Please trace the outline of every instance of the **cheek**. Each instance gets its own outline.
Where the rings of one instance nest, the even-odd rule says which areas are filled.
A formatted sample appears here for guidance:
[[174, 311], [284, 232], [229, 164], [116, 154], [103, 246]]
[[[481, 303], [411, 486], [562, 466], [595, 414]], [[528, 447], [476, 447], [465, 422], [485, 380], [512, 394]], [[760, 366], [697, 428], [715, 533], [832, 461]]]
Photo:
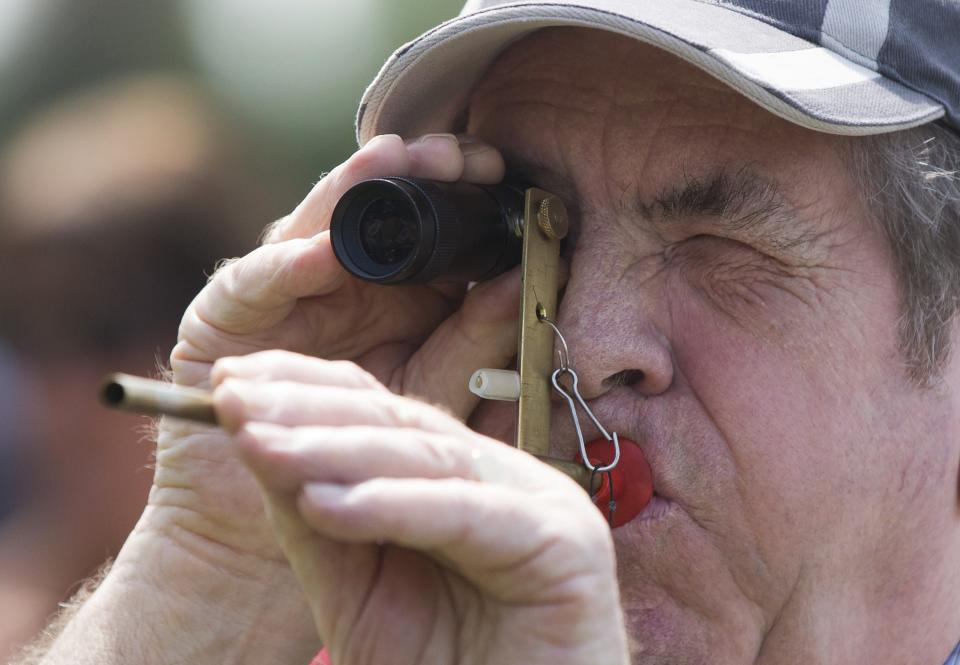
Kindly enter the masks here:
[[673, 353], [680, 381], [686, 381], [727, 450], [717, 453], [728, 456], [734, 469], [735, 487], [754, 530], [779, 535], [765, 541], [775, 548], [813, 546], [818, 533], [838, 527], [842, 519], [835, 506], [822, 498], [844, 496], [859, 484], [863, 466], [858, 458], [873, 444], [879, 416], [861, 402], [863, 386], [870, 386], [868, 353], [856, 349], [857, 325], [848, 331], [840, 330], [835, 313], [803, 286], [800, 295], [778, 276], [768, 281], [758, 266], [728, 262], [697, 273], [702, 279], [672, 279], [669, 287]]

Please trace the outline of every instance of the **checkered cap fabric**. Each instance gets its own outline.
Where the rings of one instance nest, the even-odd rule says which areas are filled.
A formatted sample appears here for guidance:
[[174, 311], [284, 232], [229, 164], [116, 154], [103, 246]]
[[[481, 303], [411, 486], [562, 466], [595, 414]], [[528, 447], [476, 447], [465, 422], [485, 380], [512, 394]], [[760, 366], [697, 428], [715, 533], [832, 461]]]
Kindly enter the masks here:
[[770, 111], [800, 125], [824, 132], [857, 135], [895, 131], [941, 119], [960, 129], [960, 0], [553, 0], [549, 2], [492, 0], [469, 0], [460, 15], [397, 50], [365, 93], [356, 124], [361, 144], [377, 133], [416, 134], [453, 129], [474, 85], [503, 48], [527, 34], [552, 25], [589, 27], [626, 35], [670, 51], [709, 72]]
[[945, 664], [946, 665], [960, 665], [960, 644], [958, 644]]

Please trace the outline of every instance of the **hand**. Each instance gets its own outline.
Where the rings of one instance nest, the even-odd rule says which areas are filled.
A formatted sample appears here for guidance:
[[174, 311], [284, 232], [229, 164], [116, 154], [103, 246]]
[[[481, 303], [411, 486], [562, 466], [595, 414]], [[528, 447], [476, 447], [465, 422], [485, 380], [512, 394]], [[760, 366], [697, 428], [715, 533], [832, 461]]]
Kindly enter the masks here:
[[[464, 297], [464, 287], [383, 287], [359, 281], [344, 272], [333, 256], [328, 228], [333, 205], [350, 186], [363, 179], [388, 175], [492, 183], [503, 176], [503, 161], [497, 151], [481, 143], [459, 143], [450, 135], [405, 143], [397, 136], [383, 136], [371, 142], [321, 180], [296, 211], [272, 227], [262, 247], [220, 269], [186, 311], [170, 361], [177, 384], [206, 386], [213, 361], [221, 357], [274, 348], [292, 349], [310, 355], [354, 359], [399, 393], [421, 395], [466, 418], [476, 401], [465, 387], [470, 373], [479, 366], [504, 366], [515, 353], [519, 281], [516, 272], [479, 286]], [[148, 510], [137, 531], [162, 535], [164, 553], [181, 553], [235, 579], [256, 580], [274, 596], [289, 600], [284, 615], [308, 615], [295, 581], [266, 521], [254, 481], [233, 453], [223, 432], [164, 418], [158, 436], [157, 468]], [[168, 570], [164, 585], [196, 585], [197, 574], [183, 581], [168, 572], [182, 570], [181, 557]], [[285, 625], [291, 640], [313, 629], [307, 621]]]
[[[503, 367], [516, 353], [516, 314], [519, 301], [519, 277], [515, 274], [475, 288], [464, 301], [465, 287], [458, 285], [379, 286], [351, 277], [334, 258], [328, 229], [332, 211], [339, 198], [359, 180], [390, 175], [491, 184], [503, 178], [504, 162], [496, 149], [478, 142], [460, 143], [451, 135], [434, 135], [406, 144], [396, 135], [379, 136], [323, 179], [293, 213], [279, 222], [267, 233], [264, 246], [220, 270], [189, 307], [181, 324], [179, 340], [170, 360], [178, 383], [201, 386], [207, 379], [211, 363], [221, 357], [277, 348], [325, 358], [354, 360], [395, 390], [442, 404], [461, 417], [469, 415], [477, 401], [466, 389], [466, 380], [480, 361]], [[435, 371], [437, 361], [444, 362], [442, 373]], [[447, 356], [455, 348], [455, 361]]]
[[573, 481], [523, 452], [473, 432], [455, 418], [421, 402], [396, 396], [354, 363], [325, 361], [282, 352], [267, 352], [219, 361], [214, 368], [215, 404], [222, 422], [233, 432], [242, 457], [259, 481], [278, 539], [306, 592], [317, 628], [336, 663], [359, 665], [382, 663], [457, 664], [544, 663], [628, 663], [610, 529], [584, 492]]

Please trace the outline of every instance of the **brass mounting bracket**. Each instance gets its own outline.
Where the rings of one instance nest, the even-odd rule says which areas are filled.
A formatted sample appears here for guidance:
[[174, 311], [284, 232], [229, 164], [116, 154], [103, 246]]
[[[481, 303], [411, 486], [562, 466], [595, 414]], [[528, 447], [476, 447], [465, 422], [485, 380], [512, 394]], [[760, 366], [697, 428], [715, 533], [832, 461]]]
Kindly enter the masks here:
[[564, 472], [589, 491], [591, 482], [590, 473], [583, 465], [549, 457], [551, 408], [551, 377], [554, 367], [554, 331], [540, 321], [542, 317], [556, 319], [560, 266], [560, 245], [568, 230], [568, 218], [564, 204], [557, 196], [536, 188], [526, 190], [523, 228], [522, 287], [518, 353], [520, 388], [516, 441], [518, 448], [534, 455], [544, 462]]

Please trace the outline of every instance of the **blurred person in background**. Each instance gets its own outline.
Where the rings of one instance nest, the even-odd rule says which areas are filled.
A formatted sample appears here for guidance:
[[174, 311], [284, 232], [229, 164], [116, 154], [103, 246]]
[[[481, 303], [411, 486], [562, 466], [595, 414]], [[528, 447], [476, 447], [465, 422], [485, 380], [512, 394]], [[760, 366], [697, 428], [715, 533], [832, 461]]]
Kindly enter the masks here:
[[179, 316], [221, 257], [233, 255], [254, 241], [262, 223], [267, 197], [241, 170], [242, 149], [232, 140], [212, 107], [191, 83], [169, 74], [115, 80], [61, 101], [31, 119], [0, 153], [0, 352], [0, 415], [2, 419], [0, 516], [0, 661], [35, 634], [80, 580], [117, 550], [142, 510], [151, 479], [149, 445], [137, 445], [134, 430], [149, 423], [145, 419], [107, 412], [97, 404], [96, 387], [106, 373], [119, 370], [146, 375], [156, 373], [156, 357], [165, 357], [175, 341]]

